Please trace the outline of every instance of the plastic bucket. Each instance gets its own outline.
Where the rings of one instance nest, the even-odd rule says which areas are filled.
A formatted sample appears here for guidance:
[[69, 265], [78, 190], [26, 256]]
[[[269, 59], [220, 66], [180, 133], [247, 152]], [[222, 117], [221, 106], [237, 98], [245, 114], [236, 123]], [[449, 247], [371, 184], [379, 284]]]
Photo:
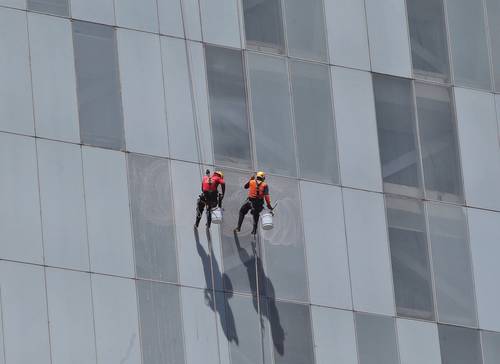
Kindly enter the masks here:
[[223, 217], [223, 213], [221, 208], [218, 207], [213, 209], [212, 208], [211, 213], [212, 223], [217, 224], [221, 224], [222, 222]]
[[266, 212], [261, 215], [262, 227], [265, 230], [269, 230], [273, 229], [273, 214], [269, 212]]

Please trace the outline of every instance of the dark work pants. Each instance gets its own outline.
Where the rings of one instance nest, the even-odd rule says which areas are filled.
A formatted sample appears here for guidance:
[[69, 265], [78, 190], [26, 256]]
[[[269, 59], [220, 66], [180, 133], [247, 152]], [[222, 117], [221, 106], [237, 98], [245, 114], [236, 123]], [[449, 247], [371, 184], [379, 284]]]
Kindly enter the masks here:
[[240, 229], [243, 222], [245, 216], [250, 210], [253, 217], [253, 228], [252, 233], [255, 234], [257, 230], [258, 223], [260, 214], [264, 207], [264, 199], [250, 198], [242, 205], [239, 212], [238, 229]]
[[198, 227], [200, 221], [204, 210], [206, 208], [207, 223], [207, 227], [211, 227], [211, 212], [210, 210], [214, 208], [219, 204], [219, 199], [218, 194], [215, 190], [214, 192], [205, 192], [200, 195], [197, 201], [196, 216], [195, 226]]

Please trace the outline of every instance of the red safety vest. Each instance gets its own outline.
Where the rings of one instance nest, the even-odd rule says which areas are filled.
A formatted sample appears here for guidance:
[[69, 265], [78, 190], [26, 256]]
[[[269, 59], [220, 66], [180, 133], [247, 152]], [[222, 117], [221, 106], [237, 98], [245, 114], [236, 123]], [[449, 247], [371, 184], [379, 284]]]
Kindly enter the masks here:
[[261, 199], [265, 197], [264, 196], [268, 194], [267, 191], [267, 185], [264, 181], [259, 183], [255, 180], [250, 180], [249, 182], [249, 186], [248, 197], [251, 198], [257, 198]]
[[202, 182], [202, 191], [205, 192], [213, 192], [217, 191], [218, 186], [225, 183], [223, 179], [219, 176], [217, 175], [214, 175], [210, 176], [204, 176]]

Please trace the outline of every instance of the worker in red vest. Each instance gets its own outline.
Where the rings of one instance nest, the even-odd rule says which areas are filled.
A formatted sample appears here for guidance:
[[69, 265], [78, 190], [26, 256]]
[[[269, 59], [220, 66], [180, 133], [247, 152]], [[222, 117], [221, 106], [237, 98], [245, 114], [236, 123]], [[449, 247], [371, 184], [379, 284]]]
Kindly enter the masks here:
[[248, 198], [240, 209], [239, 213], [238, 226], [233, 230], [237, 233], [240, 232], [245, 215], [251, 210], [253, 218], [253, 225], [252, 234], [256, 235], [260, 214], [264, 207], [264, 200], [266, 203], [268, 209], [272, 211], [273, 209], [270, 198], [268, 185], [265, 181], [265, 172], [259, 171], [256, 176], [252, 176], [248, 182], [243, 187], [248, 190]]
[[[194, 227], [198, 228], [204, 209], [207, 208], [207, 220], [206, 227], [210, 228], [212, 219], [211, 218], [211, 209], [218, 207], [222, 207], [222, 202], [225, 192], [225, 186], [224, 175], [222, 171], [216, 171], [210, 177], [210, 172], [207, 168], [206, 174], [203, 178], [201, 187], [202, 191], [197, 201], [196, 218]], [[221, 186], [221, 193], [219, 193], [218, 187]]]

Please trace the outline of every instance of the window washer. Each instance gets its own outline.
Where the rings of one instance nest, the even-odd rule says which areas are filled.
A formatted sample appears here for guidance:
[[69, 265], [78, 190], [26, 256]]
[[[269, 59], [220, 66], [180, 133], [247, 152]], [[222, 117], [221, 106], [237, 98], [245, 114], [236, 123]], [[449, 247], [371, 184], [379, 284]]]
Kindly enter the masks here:
[[268, 209], [272, 211], [273, 209], [270, 198], [268, 185], [265, 181], [265, 176], [264, 172], [260, 171], [254, 177], [253, 175], [243, 188], [248, 189], [248, 198], [240, 209], [239, 214], [238, 226], [234, 230], [236, 233], [240, 231], [245, 216], [250, 210], [253, 217], [253, 224], [252, 235], [256, 234], [260, 214], [264, 207], [264, 199]]
[[[212, 176], [210, 176], [210, 170], [206, 169], [206, 174], [202, 180], [202, 194], [200, 194], [197, 201], [196, 218], [194, 227], [198, 228], [204, 209], [206, 208], [207, 223], [206, 224], [207, 228], [210, 228], [212, 219], [211, 214], [211, 210], [217, 207], [221, 208], [225, 192], [225, 184], [223, 172], [219, 171], [214, 172]], [[221, 186], [221, 194], [218, 189], [219, 185]]]

